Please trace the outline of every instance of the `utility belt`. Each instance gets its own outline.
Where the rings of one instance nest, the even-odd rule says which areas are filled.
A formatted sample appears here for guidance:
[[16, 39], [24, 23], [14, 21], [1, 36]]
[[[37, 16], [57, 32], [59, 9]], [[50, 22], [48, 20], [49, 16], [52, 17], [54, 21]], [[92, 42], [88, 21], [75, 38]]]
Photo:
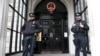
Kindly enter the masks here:
[[77, 34], [85, 34], [85, 32], [80, 32], [82, 33], [78, 32], [80, 33], [74, 33]]
[[83, 33], [76, 33], [75, 32], [74, 37], [79, 36], [85, 36], [86, 35], [85, 32]]

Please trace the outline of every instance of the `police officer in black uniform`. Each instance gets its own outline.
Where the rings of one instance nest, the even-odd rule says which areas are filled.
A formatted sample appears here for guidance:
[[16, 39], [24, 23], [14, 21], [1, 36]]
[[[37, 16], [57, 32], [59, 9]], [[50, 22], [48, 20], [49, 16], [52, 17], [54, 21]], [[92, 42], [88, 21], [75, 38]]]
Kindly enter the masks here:
[[80, 53], [82, 47], [83, 52], [83, 56], [87, 56], [86, 48], [87, 44], [86, 35], [86, 31], [90, 30], [89, 29], [88, 25], [87, 24], [84, 20], [81, 19], [81, 13], [76, 13], [76, 17], [75, 15], [76, 20], [73, 25], [71, 29], [71, 30], [74, 34], [74, 38], [75, 50], [75, 56], [80, 56]]
[[24, 34], [23, 43], [23, 56], [28, 56], [28, 52], [29, 54], [29, 56], [33, 56], [35, 45], [35, 35], [34, 34], [38, 32], [40, 32], [40, 25], [38, 21], [39, 20], [35, 20], [35, 16], [34, 13], [29, 13], [29, 17], [28, 21], [26, 21], [22, 27], [22, 33]]

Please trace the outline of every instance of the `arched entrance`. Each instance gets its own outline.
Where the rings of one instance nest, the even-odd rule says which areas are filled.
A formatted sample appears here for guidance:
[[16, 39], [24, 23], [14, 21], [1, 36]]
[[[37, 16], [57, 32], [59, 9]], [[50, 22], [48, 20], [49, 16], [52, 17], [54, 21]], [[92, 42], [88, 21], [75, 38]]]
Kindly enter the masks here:
[[[68, 14], [67, 11], [66, 7], [64, 5], [61, 1], [57, 0], [44, 0], [40, 2], [36, 7], [34, 11], [35, 11], [36, 17], [38, 19], [39, 19], [41, 25], [43, 25], [42, 34], [42, 41], [40, 42], [36, 42], [38, 43], [37, 46], [36, 51], [37, 49], [40, 53], [44, 51], [60, 51], [64, 53], [70, 52], [69, 51], [69, 45], [68, 41], [69, 43], [68, 38], [68, 20], [66, 15]], [[51, 2], [54, 3], [56, 8], [55, 9], [53, 12], [54, 13], [50, 13], [48, 9], [47, 8], [47, 4]]]

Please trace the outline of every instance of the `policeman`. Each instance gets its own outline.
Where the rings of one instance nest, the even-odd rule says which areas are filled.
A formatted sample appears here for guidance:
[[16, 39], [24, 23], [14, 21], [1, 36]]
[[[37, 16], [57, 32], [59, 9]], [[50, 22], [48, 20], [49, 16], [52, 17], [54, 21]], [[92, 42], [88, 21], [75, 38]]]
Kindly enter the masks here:
[[86, 31], [90, 30], [89, 29], [88, 25], [87, 24], [84, 20], [81, 19], [81, 14], [80, 13], [76, 13], [76, 17], [75, 15], [76, 20], [72, 26], [71, 31], [75, 34], [73, 35], [74, 37], [75, 50], [75, 56], [80, 56], [80, 51], [82, 47], [83, 52], [83, 56], [87, 56], [86, 47], [87, 43], [86, 36]]
[[28, 52], [29, 54], [29, 56], [33, 56], [35, 44], [35, 38], [34, 34], [38, 32], [40, 32], [40, 27], [38, 26], [40, 26], [39, 22], [35, 20], [35, 16], [34, 13], [29, 13], [29, 17], [28, 21], [26, 21], [22, 27], [22, 33], [24, 34], [23, 43], [23, 56], [28, 56]]

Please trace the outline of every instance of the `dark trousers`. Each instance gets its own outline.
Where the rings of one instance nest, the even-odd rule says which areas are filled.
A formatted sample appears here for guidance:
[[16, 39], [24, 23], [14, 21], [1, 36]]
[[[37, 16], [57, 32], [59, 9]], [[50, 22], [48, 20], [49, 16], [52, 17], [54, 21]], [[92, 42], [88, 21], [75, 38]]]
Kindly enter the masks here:
[[80, 53], [82, 47], [83, 52], [83, 56], [87, 56], [86, 48], [87, 44], [86, 38], [84, 34], [82, 35], [76, 35], [74, 36], [75, 40], [74, 38], [75, 48], [75, 56], [80, 56]]
[[23, 41], [23, 56], [28, 56], [28, 52], [29, 54], [29, 56], [33, 56], [34, 52], [35, 44], [35, 37], [32, 35], [28, 36], [24, 36]]

